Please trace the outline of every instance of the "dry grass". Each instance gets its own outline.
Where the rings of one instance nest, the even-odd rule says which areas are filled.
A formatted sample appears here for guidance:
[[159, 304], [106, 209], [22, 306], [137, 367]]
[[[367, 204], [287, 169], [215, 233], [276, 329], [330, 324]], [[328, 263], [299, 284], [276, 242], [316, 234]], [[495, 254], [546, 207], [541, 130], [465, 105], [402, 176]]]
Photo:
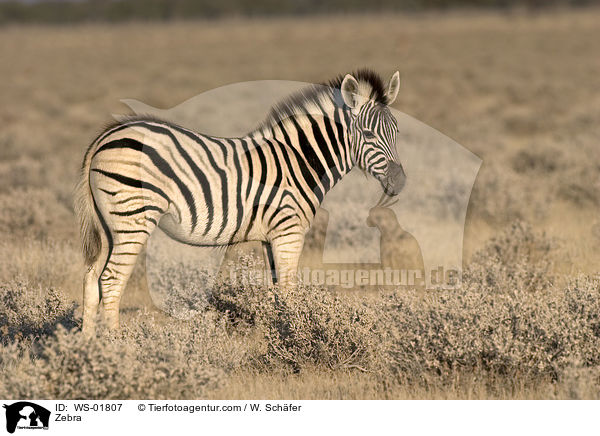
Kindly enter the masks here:
[[[158, 24], [6, 27], [0, 33], [0, 71], [0, 123], [0, 397], [107, 398], [599, 398], [599, 330], [600, 154], [597, 144], [600, 123], [598, 10], [531, 15], [367, 16]], [[149, 306], [143, 271], [138, 268], [123, 299], [124, 329], [116, 338], [102, 333], [95, 343], [86, 343], [79, 334], [82, 268], [70, 198], [85, 146], [111, 114], [125, 111], [117, 100], [132, 97], [158, 107], [171, 107], [204, 90], [233, 82], [273, 78], [316, 82], [365, 64], [384, 74], [401, 69], [401, 92], [395, 106], [450, 136], [480, 156], [484, 162], [474, 188], [465, 229], [466, 280], [463, 290], [450, 292], [399, 291], [379, 294], [304, 288], [293, 294], [275, 289], [220, 287], [199, 303], [189, 288], [176, 288], [166, 304], [194, 318], [184, 321], [145, 311]], [[195, 272], [172, 266], [165, 284], [196, 280]]]
[[[132, 315], [118, 336], [102, 330], [94, 341], [86, 341], [78, 331], [72, 303], [53, 290], [33, 290], [24, 283], [13, 283], [0, 288], [0, 321], [9, 328], [3, 332], [4, 344], [0, 349], [0, 363], [3, 368], [0, 395], [10, 397], [81, 398], [185, 398], [222, 397], [235, 392], [235, 397], [268, 396], [287, 388], [287, 396], [317, 398], [415, 398], [422, 394], [428, 398], [438, 395], [445, 398], [534, 398], [600, 398], [600, 344], [600, 277], [582, 276], [559, 288], [549, 278], [548, 252], [553, 244], [518, 223], [478, 253], [461, 290], [443, 291], [396, 291], [361, 297], [318, 288], [302, 287], [292, 292], [277, 288], [219, 285], [210, 295], [208, 301], [200, 297], [191, 320], [157, 319], [144, 312]], [[248, 377], [273, 383], [273, 392], [261, 384], [235, 385]], [[324, 386], [317, 382], [324, 378], [331, 378]], [[310, 394], [310, 386], [320, 388]], [[350, 386], [336, 385], [350, 381]]]

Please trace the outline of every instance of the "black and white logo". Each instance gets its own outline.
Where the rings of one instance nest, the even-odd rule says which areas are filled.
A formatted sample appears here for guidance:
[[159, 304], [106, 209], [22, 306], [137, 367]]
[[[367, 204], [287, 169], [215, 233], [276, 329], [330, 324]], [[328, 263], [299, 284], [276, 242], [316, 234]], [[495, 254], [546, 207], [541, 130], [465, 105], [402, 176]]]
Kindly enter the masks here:
[[10, 434], [14, 433], [16, 429], [48, 429], [51, 412], [45, 408], [34, 403], [25, 401], [21, 401], [8, 405], [2, 405], [6, 410], [6, 429]]

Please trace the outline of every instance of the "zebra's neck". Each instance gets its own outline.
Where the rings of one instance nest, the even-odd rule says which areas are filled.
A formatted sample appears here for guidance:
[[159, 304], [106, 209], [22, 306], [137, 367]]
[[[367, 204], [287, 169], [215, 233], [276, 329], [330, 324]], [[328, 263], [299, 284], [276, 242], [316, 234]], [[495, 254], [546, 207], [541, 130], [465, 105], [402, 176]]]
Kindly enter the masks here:
[[350, 116], [347, 112], [332, 101], [321, 100], [313, 105], [307, 105], [302, 108], [303, 112], [299, 112], [269, 126], [264, 126], [252, 134], [259, 142], [275, 144], [282, 148], [283, 154], [291, 161], [287, 164], [300, 170], [295, 176], [300, 179], [300, 184], [314, 195], [314, 207], [319, 206], [327, 192], [332, 189], [353, 166], [349, 134]]

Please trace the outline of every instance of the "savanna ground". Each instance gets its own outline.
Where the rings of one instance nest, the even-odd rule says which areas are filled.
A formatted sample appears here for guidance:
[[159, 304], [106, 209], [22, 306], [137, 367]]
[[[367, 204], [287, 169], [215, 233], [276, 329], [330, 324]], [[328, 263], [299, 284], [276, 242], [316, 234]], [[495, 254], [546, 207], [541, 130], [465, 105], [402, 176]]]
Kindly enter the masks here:
[[[5, 27], [0, 29], [0, 295], [0, 398], [189, 398], [408, 399], [433, 398], [600, 398], [600, 254], [600, 93], [600, 10], [546, 12], [540, 15], [459, 13], [447, 15], [382, 16], [374, 15], [292, 19], [208, 21], [148, 24]], [[462, 290], [429, 292], [402, 290], [365, 295], [304, 288], [289, 294], [276, 289], [222, 287], [212, 294], [207, 307], [185, 322], [169, 317], [151, 308], [141, 268], [133, 275], [122, 303], [123, 329], [116, 337], [101, 331], [98, 340], [89, 344], [80, 337], [82, 264], [71, 198], [85, 148], [112, 113], [124, 113], [121, 98], [135, 98], [157, 107], [171, 107], [204, 90], [239, 81], [278, 79], [318, 82], [365, 65], [387, 76], [399, 68], [402, 88], [394, 106], [446, 134], [484, 159], [469, 206], [465, 231], [465, 282]]]

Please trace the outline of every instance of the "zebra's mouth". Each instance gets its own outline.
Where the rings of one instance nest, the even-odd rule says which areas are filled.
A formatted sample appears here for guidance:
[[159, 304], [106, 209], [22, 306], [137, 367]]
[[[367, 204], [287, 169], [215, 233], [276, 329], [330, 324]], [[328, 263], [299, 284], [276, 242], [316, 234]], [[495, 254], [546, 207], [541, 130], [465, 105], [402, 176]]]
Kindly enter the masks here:
[[406, 182], [406, 175], [403, 169], [402, 165], [392, 161], [388, 162], [388, 169], [386, 177], [382, 180], [381, 184], [385, 194], [389, 196], [395, 196], [399, 194], [405, 186]]
[[384, 183], [383, 186], [383, 190], [386, 195], [391, 196], [395, 196], [399, 194], [400, 192], [400, 190], [396, 190], [391, 184]]

